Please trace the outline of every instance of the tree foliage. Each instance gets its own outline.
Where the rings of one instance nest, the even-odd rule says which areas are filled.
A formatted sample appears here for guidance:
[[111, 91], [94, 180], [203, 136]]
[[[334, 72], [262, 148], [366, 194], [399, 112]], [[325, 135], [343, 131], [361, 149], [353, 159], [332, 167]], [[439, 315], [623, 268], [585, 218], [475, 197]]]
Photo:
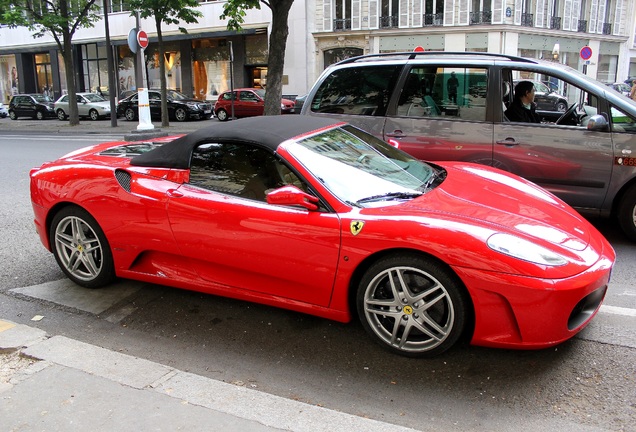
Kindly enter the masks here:
[[[148, 18], [152, 17], [154, 19], [157, 33], [160, 71], [162, 127], [169, 127], [169, 121], [166, 94], [166, 80], [165, 61], [162, 61], [165, 55], [165, 51], [163, 39], [162, 24], [173, 24], [177, 25], [183, 22], [188, 24], [197, 23], [199, 18], [203, 16], [201, 12], [195, 9], [199, 6], [198, 0], [129, 0], [128, 3], [134, 17], [138, 11], [141, 18]], [[178, 28], [183, 33], [187, 33], [187, 30], [183, 27]]]
[[75, 70], [75, 64], [72, 49], [72, 39], [77, 29], [85, 27], [93, 27], [93, 23], [99, 19], [98, 13], [99, 7], [95, 0], [0, 0], [0, 23], [14, 27], [26, 27], [33, 32], [34, 39], [48, 35], [53, 37], [64, 60], [67, 89], [69, 96], [69, 120], [71, 125], [79, 125], [79, 119], [76, 98], [76, 88], [74, 76]]
[[272, 13], [272, 24], [269, 39], [269, 46], [267, 88], [265, 99], [265, 115], [281, 115], [280, 101], [282, 96], [282, 84], [287, 37], [289, 32], [288, 23], [289, 13], [294, 0], [229, 0], [225, 3], [223, 13], [220, 18], [228, 20], [227, 28], [231, 30], [241, 30], [248, 9], [260, 9], [261, 3], [269, 7]]

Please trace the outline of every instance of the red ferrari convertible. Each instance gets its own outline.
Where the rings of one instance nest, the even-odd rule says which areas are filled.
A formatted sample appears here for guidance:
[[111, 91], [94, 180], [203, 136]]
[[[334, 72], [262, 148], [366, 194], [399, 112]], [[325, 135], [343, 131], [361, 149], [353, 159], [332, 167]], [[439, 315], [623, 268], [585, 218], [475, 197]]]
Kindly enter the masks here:
[[606, 292], [616, 254], [605, 238], [573, 209], [548, 192], [527, 181], [497, 169], [463, 162], [427, 164], [348, 124], [301, 116], [274, 116], [218, 123], [185, 136], [164, 138], [151, 142], [114, 142], [79, 150], [31, 171], [31, 194], [38, 233], [67, 276], [79, 285], [94, 289], [121, 277], [268, 304], [344, 322], [358, 316], [370, 336], [390, 351], [409, 356], [431, 356], [444, 352], [465, 336], [475, 345], [524, 349], [549, 347], [569, 339], [587, 325], [598, 310]]

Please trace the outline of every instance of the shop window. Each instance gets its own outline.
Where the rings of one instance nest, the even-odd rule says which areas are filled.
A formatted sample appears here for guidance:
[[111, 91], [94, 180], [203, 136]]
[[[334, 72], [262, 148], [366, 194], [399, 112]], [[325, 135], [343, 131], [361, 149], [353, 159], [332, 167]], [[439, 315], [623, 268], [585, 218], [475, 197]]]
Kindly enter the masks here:
[[216, 100], [219, 94], [230, 89], [230, 71], [229, 50], [226, 39], [200, 39], [192, 41], [193, 66], [192, 70], [194, 89], [194, 98], [202, 100]]

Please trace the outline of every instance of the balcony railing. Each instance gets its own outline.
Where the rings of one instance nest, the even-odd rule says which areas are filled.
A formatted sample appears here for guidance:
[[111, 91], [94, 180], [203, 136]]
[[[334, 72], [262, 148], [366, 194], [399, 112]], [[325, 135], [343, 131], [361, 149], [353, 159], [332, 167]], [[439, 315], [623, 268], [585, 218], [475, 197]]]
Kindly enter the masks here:
[[398, 26], [398, 17], [396, 16], [381, 16], [380, 19], [380, 28], [397, 28]]
[[610, 35], [612, 32], [612, 27], [611, 23], [604, 23], [603, 26], [602, 30], [602, 34], [606, 35]]
[[423, 20], [424, 26], [442, 26], [443, 24], [443, 13], [438, 13], [434, 14], [424, 14], [423, 16]]
[[578, 26], [577, 31], [580, 32], [587, 32], [587, 20], [579, 20], [578, 22]]
[[470, 25], [489, 24], [493, 23], [492, 22], [492, 15], [491, 11], [484, 11], [480, 12], [471, 12], [470, 15]]
[[533, 14], [526, 13], [522, 13], [521, 18], [521, 25], [524, 26], [532, 27], [533, 25]]
[[336, 31], [341, 31], [350, 30], [351, 28], [351, 19], [334, 19], [333, 22], [333, 30]]
[[553, 16], [552, 16], [550, 20], [550, 29], [559, 30], [561, 29], [561, 23], [562, 19], [561, 17]]

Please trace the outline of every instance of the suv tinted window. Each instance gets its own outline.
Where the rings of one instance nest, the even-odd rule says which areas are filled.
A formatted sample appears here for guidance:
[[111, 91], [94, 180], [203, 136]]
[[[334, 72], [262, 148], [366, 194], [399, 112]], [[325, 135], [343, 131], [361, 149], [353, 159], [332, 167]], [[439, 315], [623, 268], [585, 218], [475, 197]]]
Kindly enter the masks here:
[[383, 65], [377, 66], [348, 68], [336, 71], [329, 76], [322, 84], [311, 104], [311, 110], [315, 112], [381, 116], [385, 115], [388, 103], [399, 74], [403, 67], [399, 65]]
[[449, 116], [458, 119], [476, 121], [486, 121], [487, 70], [482, 68], [472, 68], [429, 66], [413, 67], [406, 78], [399, 98], [396, 112], [397, 116], [412, 117], [428, 117]]

